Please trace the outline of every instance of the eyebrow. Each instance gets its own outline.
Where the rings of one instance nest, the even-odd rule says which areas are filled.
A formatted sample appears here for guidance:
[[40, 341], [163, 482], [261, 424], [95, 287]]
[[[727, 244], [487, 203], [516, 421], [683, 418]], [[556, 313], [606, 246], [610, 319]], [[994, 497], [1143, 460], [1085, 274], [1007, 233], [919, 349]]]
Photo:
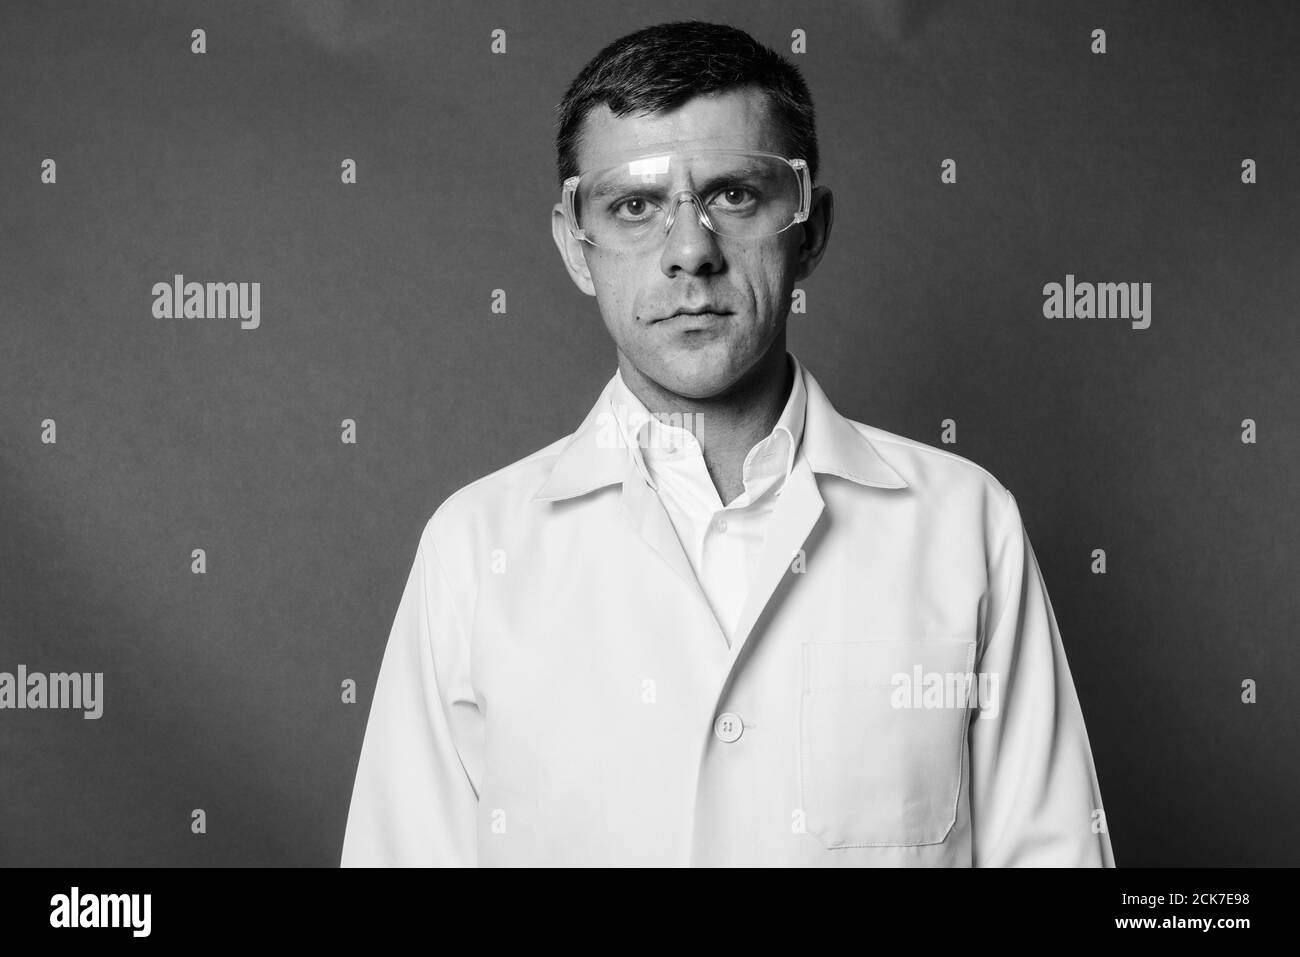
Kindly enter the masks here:
[[[771, 167], [761, 164], [747, 164], [707, 178], [697, 192], [706, 192], [711, 187], [721, 182], [750, 177], [768, 179]], [[588, 195], [590, 199], [599, 199], [617, 192], [625, 192], [630, 186], [634, 187], [639, 184], [606, 180], [593, 187]]]

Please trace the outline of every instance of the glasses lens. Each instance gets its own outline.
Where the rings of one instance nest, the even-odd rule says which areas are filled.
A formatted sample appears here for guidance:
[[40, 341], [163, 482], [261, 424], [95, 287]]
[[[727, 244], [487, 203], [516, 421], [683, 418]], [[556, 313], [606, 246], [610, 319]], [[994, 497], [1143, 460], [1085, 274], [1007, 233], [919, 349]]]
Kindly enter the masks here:
[[657, 243], [663, 239], [669, 218], [698, 217], [700, 212], [692, 206], [691, 191], [698, 197], [708, 228], [723, 236], [750, 239], [773, 235], [791, 226], [801, 208], [802, 186], [797, 171], [782, 158], [741, 152], [701, 151], [645, 157], [581, 174], [573, 203], [578, 225], [595, 246], [630, 247]]

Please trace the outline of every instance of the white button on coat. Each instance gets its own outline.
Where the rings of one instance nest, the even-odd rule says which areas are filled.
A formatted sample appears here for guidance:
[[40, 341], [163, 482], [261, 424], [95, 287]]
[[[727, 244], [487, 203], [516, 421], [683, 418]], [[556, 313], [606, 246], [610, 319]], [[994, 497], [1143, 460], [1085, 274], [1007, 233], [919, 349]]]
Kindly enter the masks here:
[[739, 716], [731, 713], [722, 713], [715, 722], [715, 732], [718, 738], [726, 743], [732, 743], [739, 739], [743, 730], [743, 723]]
[[[343, 865], [511, 865], [1114, 866], [1088, 738], [1048, 595], [1013, 496], [986, 471], [959, 456], [843, 418], [805, 368], [806, 416], [797, 458], [779, 497], [730, 643], [707, 601], [664, 508], [624, 449], [597, 441], [597, 418], [606, 407], [613, 380], [575, 433], [452, 494], [432, 515], [422, 533], [383, 657], [358, 766], [342, 852]], [[741, 742], [719, 740], [723, 706], [747, 723]], [[1068, 636], [1078, 646], [1089, 639], [1082, 622]]]

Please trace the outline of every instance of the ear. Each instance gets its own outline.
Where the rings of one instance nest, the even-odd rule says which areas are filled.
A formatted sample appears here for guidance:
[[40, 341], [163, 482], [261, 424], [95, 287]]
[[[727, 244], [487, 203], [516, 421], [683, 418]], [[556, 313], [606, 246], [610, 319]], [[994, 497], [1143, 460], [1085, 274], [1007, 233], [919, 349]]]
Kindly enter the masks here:
[[558, 203], [553, 207], [552, 230], [554, 241], [570, 276], [579, 289], [591, 297], [596, 295], [586, 259], [586, 244], [575, 238], [570, 232], [562, 203]]
[[808, 277], [814, 271], [826, 249], [833, 221], [833, 199], [831, 191], [826, 186], [817, 186], [812, 190], [809, 217], [803, 224], [804, 239], [799, 250], [799, 262], [794, 281], [800, 281]]

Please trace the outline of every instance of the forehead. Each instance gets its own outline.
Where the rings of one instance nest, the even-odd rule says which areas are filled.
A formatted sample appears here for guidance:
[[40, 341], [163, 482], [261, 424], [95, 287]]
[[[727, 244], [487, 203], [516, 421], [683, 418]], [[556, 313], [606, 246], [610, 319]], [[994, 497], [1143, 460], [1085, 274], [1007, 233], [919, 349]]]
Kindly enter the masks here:
[[591, 109], [584, 121], [577, 156], [579, 170], [597, 168], [636, 154], [694, 148], [754, 150], [781, 153], [780, 137], [771, 116], [766, 94], [760, 88], [748, 87], [714, 95], [695, 97], [673, 110], [647, 115], [615, 116], [605, 103]]

